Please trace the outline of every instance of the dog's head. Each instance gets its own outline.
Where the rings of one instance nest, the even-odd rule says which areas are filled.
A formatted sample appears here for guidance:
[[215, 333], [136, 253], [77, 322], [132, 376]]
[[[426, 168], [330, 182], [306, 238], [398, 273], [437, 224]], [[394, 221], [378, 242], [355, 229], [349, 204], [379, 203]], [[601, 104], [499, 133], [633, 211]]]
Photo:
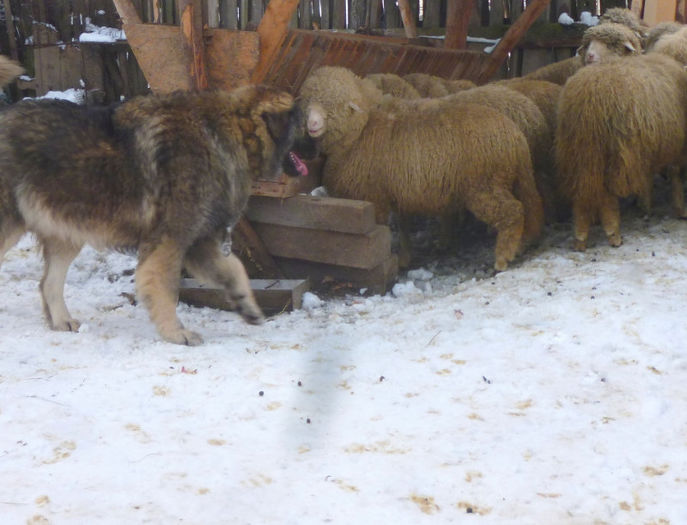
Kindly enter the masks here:
[[[248, 102], [250, 107], [250, 123], [240, 118], [239, 125], [244, 135], [244, 143], [248, 151], [254, 176], [265, 179], [274, 179], [284, 172], [293, 176], [303, 176], [308, 174], [308, 169], [293, 148], [302, 131], [303, 121], [301, 111], [294, 103], [293, 97], [284, 91], [265, 86], [248, 86], [232, 92], [234, 95]], [[260, 144], [254, 144], [255, 138]]]

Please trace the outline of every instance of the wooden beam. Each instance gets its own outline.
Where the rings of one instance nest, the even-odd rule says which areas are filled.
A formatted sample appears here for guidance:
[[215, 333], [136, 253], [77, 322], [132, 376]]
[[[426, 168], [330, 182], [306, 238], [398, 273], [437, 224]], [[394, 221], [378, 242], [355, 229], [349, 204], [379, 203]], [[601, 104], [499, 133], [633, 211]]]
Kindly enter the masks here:
[[405, 34], [407, 38], [417, 38], [417, 29], [414, 16], [411, 8], [409, 0], [398, 0], [398, 4], [403, 24], [405, 30]]
[[272, 0], [268, 3], [264, 14], [258, 26], [257, 31], [260, 37], [260, 60], [252, 76], [253, 83], [262, 83], [273, 61], [288, 32], [288, 25], [293, 15], [299, 4], [299, 0]]
[[184, 37], [185, 47], [190, 55], [191, 59], [190, 74], [192, 84], [196, 90], [202, 90], [207, 89], [208, 85], [207, 72], [205, 64], [205, 48], [203, 40], [203, 29], [202, 8], [199, 0], [178, 0], [179, 18], [181, 31]]
[[471, 16], [474, 9], [474, 4], [473, 0], [447, 0], [446, 32], [444, 43], [444, 47], [448, 49], [465, 49], [467, 46], [467, 38], [468, 28]]
[[551, 0], [533, 0], [529, 3], [527, 8], [505, 34], [491, 54], [490, 59], [483, 68], [478, 77], [478, 83], [483, 84], [489, 81], [499, 69], [508, 55], [515, 47], [542, 12], [546, 9]]
[[113, 0], [116, 9], [124, 25], [131, 24], [141, 24], [142, 21], [138, 13], [131, 0]]
[[676, 21], [677, 21], [683, 24], [687, 22], [687, 0], [678, 0], [676, 8]]

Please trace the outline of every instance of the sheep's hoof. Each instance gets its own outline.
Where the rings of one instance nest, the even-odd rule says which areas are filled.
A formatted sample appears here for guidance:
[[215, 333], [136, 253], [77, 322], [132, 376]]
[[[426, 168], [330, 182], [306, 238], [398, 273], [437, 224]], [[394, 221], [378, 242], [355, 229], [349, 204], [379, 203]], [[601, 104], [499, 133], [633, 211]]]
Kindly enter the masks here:
[[573, 243], [573, 250], [575, 251], [582, 252], [586, 251], [586, 249], [587, 245], [586, 240], [583, 240], [575, 239]]
[[620, 234], [618, 233], [614, 233], [610, 235], [609, 234], [608, 239], [609, 245], [613, 247], [618, 247], [622, 245], [622, 238]]
[[504, 258], [497, 258], [494, 265], [494, 269], [498, 272], [507, 270], [508, 265], [508, 261]]

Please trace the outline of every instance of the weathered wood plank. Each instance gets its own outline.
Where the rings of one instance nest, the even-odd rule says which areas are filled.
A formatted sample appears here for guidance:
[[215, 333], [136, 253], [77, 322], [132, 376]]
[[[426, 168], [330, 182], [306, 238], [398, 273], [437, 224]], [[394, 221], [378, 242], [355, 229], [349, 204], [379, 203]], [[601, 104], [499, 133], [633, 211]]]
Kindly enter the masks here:
[[236, 31], [224, 29], [215, 29], [204, 32], [207, 38], [205, 54], [208, 79], [208, 84], [210, 88], [230, 90], [250, 83], [252, 74], [258, 64], [260, 51], [259, 37], [257, 33], [252, 31]]
[[398, 277], [398, 262], [396, 254], [392, 254], [376, 266], [370, 269], [363, 269], [312, 262], [294, 259], [277, 258], [278, 263], [283, 269], [288, 278], [308, 278], [313, 289], [331, 288], [332, 280], [342, 284], [347, 284], [356, 291], [366, 287], [368, 292], [374, 294], [383, 294], [390, 290]]
[[276, 199], [268, 197], [251, 197], [245, 215], [253, 224], [257, 222], [302, 228], [349, 233], [365, 234], [371, 232], [376, 226], [374, 208], [372, 203], [361, 201], [328, 197], [319, 197], [307, 195], [298, 195], [285, 199]]
[[259, 223], [255, 222], [253, 226], [257, 234], [261, 238], [270, 254], [275, 257], [285, 257], [350, 267], [368, 269], [373, 268], [390, 256], [391, 234], [387, 226], [378, 225], [370, 232], [366, 234], [356, 234], [333, 232]]
[[[258, 304], [266, 315], [270, 315], [301, 308], [303, 294], [311, 288], [308, 279], [252, 279], [250, 282], [252, 290]], [[232, 305], [225, 300], [224, 290], [205, 286], [194, 279], [181, 279], [179, 294], [179, 300], [192, 306], [207, 307], [223, 310], [232, 311]]]

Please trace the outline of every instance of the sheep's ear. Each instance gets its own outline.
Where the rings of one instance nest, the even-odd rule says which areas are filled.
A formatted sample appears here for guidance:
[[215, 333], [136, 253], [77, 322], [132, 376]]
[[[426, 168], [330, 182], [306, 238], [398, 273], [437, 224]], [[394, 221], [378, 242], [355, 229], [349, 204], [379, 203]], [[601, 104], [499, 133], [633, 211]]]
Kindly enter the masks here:
[[626, 50], [630, 52], [631, 53], [637, 53], [636, 49], [632, 44], [630, 41], [625, 41], [623, 44]]
[[581, 56], [584, 54], [587, 46], [583, 45], [579, 47], [578, 47], [576, 51], [576, 55]]
[[362, 112], [362, 110], [358, 105], [351, 101], [349, 101], [348, 104], [350, 108], [356, 112]]

